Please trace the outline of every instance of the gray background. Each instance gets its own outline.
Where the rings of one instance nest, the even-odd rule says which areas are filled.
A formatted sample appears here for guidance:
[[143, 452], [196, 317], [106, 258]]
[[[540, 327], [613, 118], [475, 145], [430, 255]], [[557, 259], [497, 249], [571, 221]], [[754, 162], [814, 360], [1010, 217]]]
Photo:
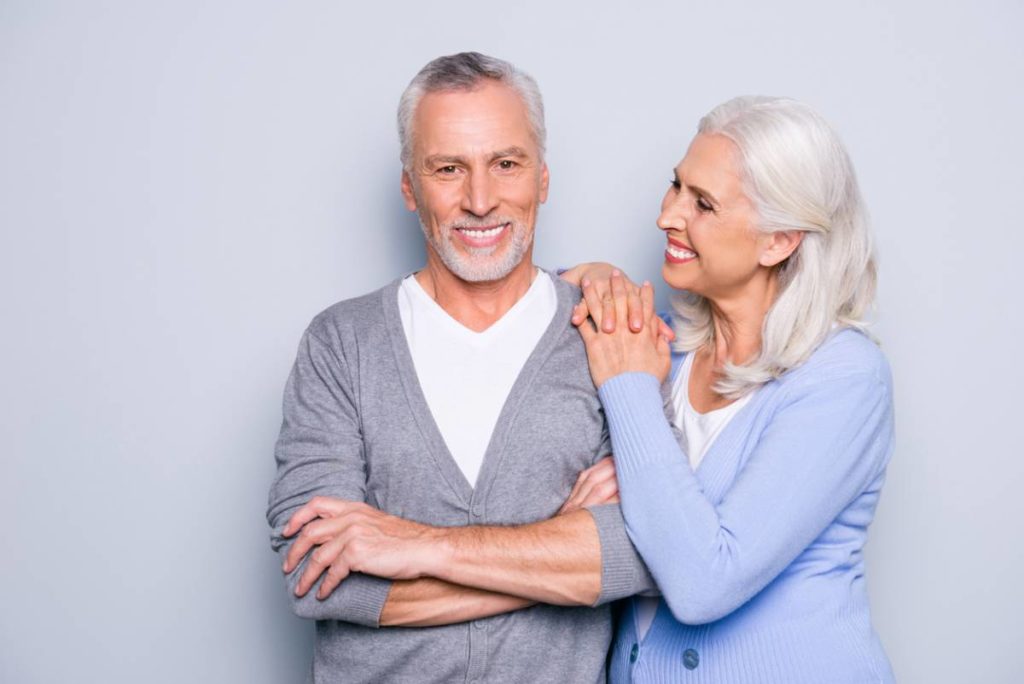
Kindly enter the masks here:
[[312, 626], [290, 616], [263, 520], [281, 392], [301, 331], [312, 315], [333, 302], [377, 287], [423, 260], [418, 225], [400, 204], [393, 112], [400, 91], [420, 66], [435, 55], [473, 48], [510, 59], [537, 76], [547, 99], [552, 198], [541, 214], [537, 262], [551, 266], [591, 259], [615, 260], [637, 277], [657, 278], [663, 239], [653, 225], [661, 195], [701, 113], [736, 93], [788, 94], [809, 101], [836, 123], [851, 151], [874, 217], [882, 265], [877, 332], [893, 365], [897, 384], [898, 445], [867, 553], [874, 620], [902, 682], [1012, 682], [1024, 679], [1020, 621], [1024, 452], [1018, 439], [1022, 315], [1017, 293], [1024, 245], [1021, 220], [1024, 9], [1019, 1], [957, 3], [669, 2], [633, 7], [609, 3], [487, 3], [166, 2], [1, 1], [0, 6], [1, 445], [0, 681], [13, 682], [300, 682], [309, 661]]

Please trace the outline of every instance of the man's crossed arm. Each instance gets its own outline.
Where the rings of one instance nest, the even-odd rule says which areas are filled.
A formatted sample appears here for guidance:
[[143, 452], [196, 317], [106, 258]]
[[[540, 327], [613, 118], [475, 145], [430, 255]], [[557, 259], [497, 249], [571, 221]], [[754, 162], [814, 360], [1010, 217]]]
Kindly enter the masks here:
[[422, 626], [460, 622], [519, 609], [538, 602], [560, 605], [595, 605], [602, 597], [603, 575], [599, 518], [617, 515], [617, 507], [595, 508], [593, 513], [582, 507], [618, 501], [613, 461], [608, 457], [582, 473], [560, 514], [546, 521], [514, 527], [431, 527], [385, 514], [365, 504], [318, 496], [293, 514], [283, 531], [283, 536], [295, 539], [284, 560], [284, 572], [293, 573], [309, 555], [294, 590], [297, 596], [305, 596], [322, 576], [316, 599], [323, 600], [353, 571], [394, 580], [379, 618], [381, 626]]
[[[653, 586], [650, 577], [629, 541], [618, 505], [601, 505], [599, 482], [615, 482], [610, 459], [585, 471], [561, 513], [553, 519], [519, 527], [442, 529], [409, 523], [351, 503], [366, 501], [365, 447], [352, 372], [343, 353], [347, 328], [335, 326], [329, 319], [316, 318], [304, 336], [285, 390], [282, 428], [275, 451], [278, 471], [269, 495], [267, 518], [271, 528], [271, 544], [285, 559], [296, 614], [311, 619], [339, 620], [367, 626], [450, 624], [520, 609], [537, 600], [584, 605], [611, 600]], [[308, 591], [325, 571], [330, 572], [328, 590], [348, 575], [344, 584], [321, 600]], [[372, 541], [387, 552], [365, 553]], [[588, 512], [568, 513], [583, 506], [591, 506]], [[392, 568], [372, 564], [385, 562], [398, 563]]]

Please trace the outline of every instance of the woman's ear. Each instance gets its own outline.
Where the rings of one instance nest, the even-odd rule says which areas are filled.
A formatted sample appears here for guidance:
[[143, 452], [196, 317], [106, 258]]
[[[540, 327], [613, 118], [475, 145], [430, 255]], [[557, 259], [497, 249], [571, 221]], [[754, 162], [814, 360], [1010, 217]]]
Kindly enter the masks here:
[[763, 266], [772, 267], [784, 262], [797, 248], [803, 239], [804, 231], [794, 230], [778, 231], [769, 234], [760, 256], [759, 263]]

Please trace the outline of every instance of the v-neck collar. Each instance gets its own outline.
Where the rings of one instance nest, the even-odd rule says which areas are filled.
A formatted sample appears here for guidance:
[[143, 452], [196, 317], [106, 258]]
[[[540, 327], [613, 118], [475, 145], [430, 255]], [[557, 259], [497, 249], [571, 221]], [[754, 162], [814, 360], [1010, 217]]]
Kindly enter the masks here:
[[461, 339], [476, 347], [485, 347], [511, 325], [515, 325], [517, 321], [534, 300], [543, 294], [542, 290], [546, 285], [542, 278], [550, 278], [543, 270], [536, 268], [533, 280], [525, 293], [497, 320], [484, 330], [478, 332], [467, 327], [453, 317], [432, 297], [427, 293], [414, 274], [401, 279], [401, 287], [405, 287], [409, 293], [423, 304], [422, 308], [429, 316]]
[[[707, 450], [694, 472], [699, 478], [706, 491], [712, 485], [717, 489], [723, 465], [727, 460], [724, 455], [734, 450], [745, 433], [737, 426], [748, 423], [748, 414], [764, 401], [766, 395], [770, 393], [769, 387], [775, 381], [771, 381], [756, 389], [745, 405], [741, 407], [725, 426]], [[691, 352], [683, 352], [677, 360], [673, 359], [671, 380], [673, 393], [676, 387], [678, 376], [682, 371], [686, 358]], [[671, 396], [673, 413], [676, 409], [674, 396]], [[688, 387], [682, 389], [688, 392]]]
[[520, 371], [502, 407], [484, 455], [475, 488], [470, 484], [450, 452], [433, 417], [422, 390], [402, 324], [398, 304], [398, 291], [404, 276], [381, 290], [382, 310], [401, 382], [413, 417], [426, 443], [428, 450], [443, 478], [464, 504], [474, 508], [474, 513], [478, 514], [477, 503], [484, 499], [499, 468], [514, 419], [522, 405], [538, 372], [570, 324], [570, 315], [574, 300], [571, 286], [549, 273], [556, 290], [557, 306], [554, 316]]

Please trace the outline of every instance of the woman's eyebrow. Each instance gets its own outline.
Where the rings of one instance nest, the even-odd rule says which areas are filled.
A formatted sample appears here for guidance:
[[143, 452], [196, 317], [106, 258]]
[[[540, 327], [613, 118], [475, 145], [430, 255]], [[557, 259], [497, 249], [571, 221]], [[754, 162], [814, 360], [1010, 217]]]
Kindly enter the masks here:
[[[714, 205], [720, 206], [720, 204], [713, 194], [699, 186], [687, 183], [685, 185], [689, 190], [706, 198]], [[673, 176], [677, 184], [683, 184], [679, 177], [678, 171], [674, 169], [673, 172]]]

